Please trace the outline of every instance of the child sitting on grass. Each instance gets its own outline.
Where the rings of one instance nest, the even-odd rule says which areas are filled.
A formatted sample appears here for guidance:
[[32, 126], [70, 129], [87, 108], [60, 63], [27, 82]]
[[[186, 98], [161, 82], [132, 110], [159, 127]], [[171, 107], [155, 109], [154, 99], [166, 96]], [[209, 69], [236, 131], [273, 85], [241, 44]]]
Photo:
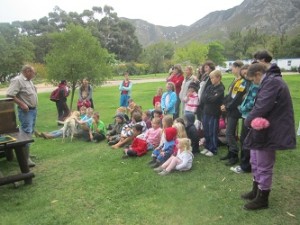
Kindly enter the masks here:
[[178, 141], [178, 151], [176, 156], [172, 155], [165, 163], [158, 167], [153, 170], [160, 173], [157, 174], [162, 175], [166, 175], [170, 173], [173, 169], [180, 171], [187, 171], [191, 169], [194, 156], [193, 155], [191, 151], [191, 143], [190, 139], [186, 138], [179, 138]]
[[133, 139], [132, 143], [129, 147], [124, 149], [124, 154], [122, 157], [122, 158], [133, 157], [142, 156], [146, 154], [147, 152], [147, 143], [144, 139], [143, 128], [143, 126], [139, 124], [136, 124], [133, 128]]
[[175, 142], [177, 134], [177, 132], [176, 128], [172, 127], [169, 127], [165, 129], [164, 128], [165, 140], [163, 143], [163, 145], [155, 149], [152, 153], [151, 158], [152, 156], [152, 161], [149, 163], [152, 168], [155, 168], [159, 166], [167, 160], [173, 153], [174, 148], [175, 146]]
[[161, 121], [159, 118], [153, 118], [151, 122], [152, 126], [151, 128], [146, 131], [145, 135], [145, 139], [147, 143], [147, 149], [149, 150], [153, 150], [158, 147], [161, 139], [162, 133], [162, 128], [160, 127]]
[[124, 115], [122, 113], [118, 113], [115, 117], [114, 115], [115, 121], [115, 125], [114, 125], [112, 130], [108, 131], [106, 136], [109, 145], [113, 145], [120, 141], [121, 136], [121, 132], [124, 125], [126, 124], [125, 121]]
[[138, 124], [142, 125], [143, 129], [143, 134], [146, 130], [146, 125], [144, 121], [142, 120], [142, 116], [140, 112], [134, 112], [132, 115], [132, 119], [131, 123], [127, 124], [128, 125], [123, 126], [121, 133], [121, 137], [119, 141], [119, 142], [114, 145], [112, 145], [112, 148], [116, 149], [131, 143], [133, 139], [133, 131], [132, 129], [134, 125]]
[[100, 120], [100, 116], [98, 112], [95, 112], [93, 115], [93, 121], [90, 127], [89, 132], [89, 137], [88, 141], [92, 141], [97, 143], [105, 139], [106, 132], [106, 128], [104, 122]]

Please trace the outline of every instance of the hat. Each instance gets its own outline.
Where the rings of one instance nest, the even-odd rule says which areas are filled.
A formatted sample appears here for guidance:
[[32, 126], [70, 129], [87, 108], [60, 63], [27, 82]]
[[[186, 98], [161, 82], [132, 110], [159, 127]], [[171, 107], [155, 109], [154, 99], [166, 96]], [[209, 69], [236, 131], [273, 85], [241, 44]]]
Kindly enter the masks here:
[[169, 127], [165, 129], [165, 135], [166, 139], [168, 142], [176, 139], [177, 133], [177, 132], [176, 128], [172, 127]]
[[125, 119], [124, 114], [120, 113], [118, 113], [112, 118], [116, 118], [117, 117], [123, 120], [124, 122]]

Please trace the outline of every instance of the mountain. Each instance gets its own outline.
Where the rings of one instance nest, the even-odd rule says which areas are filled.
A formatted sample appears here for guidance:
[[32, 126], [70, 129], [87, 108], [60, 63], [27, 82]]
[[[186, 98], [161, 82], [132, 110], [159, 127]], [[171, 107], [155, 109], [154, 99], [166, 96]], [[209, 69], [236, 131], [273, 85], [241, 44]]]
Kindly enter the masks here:
[[280, 35], [284, 34], [291, 35], [295, 35], [300, 33], [300, 0], [267, 0], [245, 0], [239, 5], [227, 10], [217, 11], [210, 13], [201, 19], [189, 26], [182, 26], [170, 27], [158, 26], [139, 19], [131, 19], [121, 18], [133, 24], [136, 28], [136, 34], [141, 44], [145, 46], [164, 40], [173, 41], [178, 44], [183, 44], [193, 40], [204, 42], [208, 42], [216, 40], [223, 40], [227, 39], [232, 31], [239, 31], [244, 32], [250, 29], [258, 28], [258, 31], [269, 34]]

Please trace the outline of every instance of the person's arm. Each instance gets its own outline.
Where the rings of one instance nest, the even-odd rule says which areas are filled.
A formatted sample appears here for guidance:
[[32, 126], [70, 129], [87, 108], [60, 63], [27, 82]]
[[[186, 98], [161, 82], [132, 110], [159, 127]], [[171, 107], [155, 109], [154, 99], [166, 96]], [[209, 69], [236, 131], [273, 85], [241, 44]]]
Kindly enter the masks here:
[[280, 85], [275, 79], [270, 78], [262, 85], [257, 95], [254, 107], [253, 108], [247, 117], [244, 122], [247, 127], [251, 127], [251, 122], [254, 118], [259, 117], [261, 117], [266, 118], [270, 112], [277, 103], [276, 99], [280, 90], [277, 88], [281, 86]]

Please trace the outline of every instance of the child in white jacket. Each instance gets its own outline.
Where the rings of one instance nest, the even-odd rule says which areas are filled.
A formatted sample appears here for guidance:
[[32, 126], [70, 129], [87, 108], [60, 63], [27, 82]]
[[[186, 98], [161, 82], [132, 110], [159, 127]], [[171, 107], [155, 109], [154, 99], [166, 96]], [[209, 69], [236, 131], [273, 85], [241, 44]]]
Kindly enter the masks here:
[[194, 156], [193, 155], [191, 151], [191, 143], [190, 139], [186, 138], [179, 138], [178, 141], [178, 151], [176, 156], [171, 156], [165, 163], [158, 167], [153, 170], [160, 173], [157, 174], [162, 175], [166, 175], [170, 173], [173, 169], [181, 171], [186, 171], [191, 169]]

